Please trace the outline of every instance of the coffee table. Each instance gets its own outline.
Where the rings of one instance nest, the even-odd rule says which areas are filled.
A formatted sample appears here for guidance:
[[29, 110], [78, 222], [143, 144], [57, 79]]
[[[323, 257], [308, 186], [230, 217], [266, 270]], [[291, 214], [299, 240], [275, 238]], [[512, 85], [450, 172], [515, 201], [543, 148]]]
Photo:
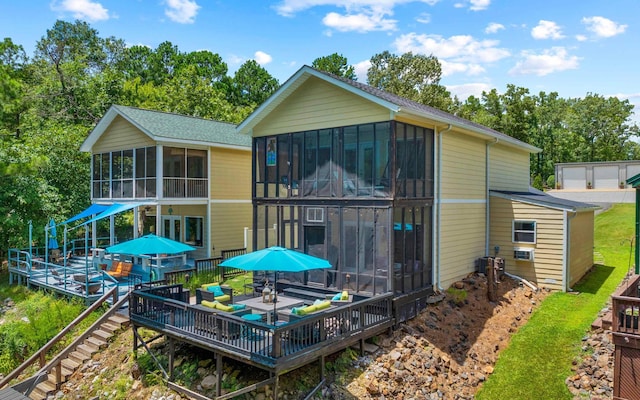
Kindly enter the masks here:
[[276, 313], [278, 309], [297, 307], [304, 304], [304, 300], [296, 298], [279, 295], [276, 303], [264, 303], [261, 297], [257, 297], [237, 302], [237, 303], [244, 304], [249, 308], [262, 312], [266, 312], [267, 318], [267, 324], [271, 326], [272, 312]]

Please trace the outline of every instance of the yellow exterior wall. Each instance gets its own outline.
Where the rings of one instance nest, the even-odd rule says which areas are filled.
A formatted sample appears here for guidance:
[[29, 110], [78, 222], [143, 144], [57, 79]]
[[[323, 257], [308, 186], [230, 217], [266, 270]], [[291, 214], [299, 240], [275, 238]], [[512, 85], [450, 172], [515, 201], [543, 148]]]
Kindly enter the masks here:
[[476, 200], [486, 201], [486, 178], [485, 141], [464, 135], [453, 133], [447, 133], [442, 136], [442, 170], [441, 174], [442, 184], [442, 197], [444, 202], [448, 199], [463, 200]]
[[570, 231], [570, 248], [569, 250], [570, 260], [568, 281], [571, 288], [593, 265], [594, 228], [594, 211], [587, 211], [576, 214], [573, 218], [569, 217]]
[[[563, 290], [563, 266], [564, 252], [563, 248], [564, 238], [564, 211], [509, 200], [493, 196], [490, 200], [490, 234], [489, 249], [492, 250], [497, 246], [501, 247], [497, 256], [505, 259], [505, 270], [530, 281], [538, 286], [556, 290]], [[529, 220], [536, 221], [536, 232], [537, 236], [535, 244], [523, 243], [512, 243], [512, 228], [513, 220]], [[513, 256], [514, 248], [534, 248], [534, 262], [520, 260], [516, 261]]]
[[222, 250], [227, 250], [240, 248], [244, 248], [244, 228], [252, 228], [252, 205], [249, 201], [245, 203], [211, 203], [211, 224], [212, 246], [212, 256], [218, 256]]
[[497, 143], [489, 147], [490, 166], [489, 177], [489, 188], [492, 190], [515, 191], [528, 191], [529, 187], [530, 173], [530, 156], [528, 152], [523, 151]]
[[446, 289], [454, 282], [475, 271], [475, 261], [484, 255], [486, 233], [485, 228], [485, 203], [477, 204], [442, 204], [441, 209], [442, 224], [441, 229], [440, 280], [440, 285]]
[[442, 178], [440, 250], [440, 285], [444, 288], [475, 270], [475, 260], [484, 256], [486, 229], [485, 150], [485, 141], [453, 132], [448, 132], [442, 136]]
[[251, 151], [245, 151], [222, 148], [210, 148], [210, 196], [212, 200], [251, 200]]
[[92, 153], [97, 153], [145, 147], [150, 146], [155, 146], [155, 142], [149, 137], [119, 115], [114, 118], [114, 119], [102, 136], [97, 140], [92, 149]]
[[299, 88], [270, 113], [265, 119], [255, 126], [253, 133], [254, 137], [302, 131], [312, 129], [318, 129], [375, 122], [386, 121], [390, 119], [390, 112], [386, 109], [375, 104], [359, 96], [352, 94], [345, 90], [314, 77], [311, 77]]

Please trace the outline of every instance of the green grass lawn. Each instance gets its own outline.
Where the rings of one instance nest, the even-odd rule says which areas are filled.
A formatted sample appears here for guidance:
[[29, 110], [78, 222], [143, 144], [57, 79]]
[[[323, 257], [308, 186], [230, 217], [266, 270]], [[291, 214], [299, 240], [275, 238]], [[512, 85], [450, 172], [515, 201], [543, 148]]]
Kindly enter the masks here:
[[598, 313], [604, 306], [633, 263], [633, 256], [630, 252], [631, 240], [634, 235], [635, 204], [615, 205], [612, 209], [595, 216], [595, 251], [604, 257], [604, 266], [598, 266], [579, 284], [573, 289], [580, 294], [555, 293], [548, 297], [534, 313], [529, 321], [513, 338], [509, 346], [500, 356], [493, 373], [476, 396], [479, 399], [571, 399], [572, 397], [564, 382], [571, 373], [572, 361], [581, 354], [581, 342]]

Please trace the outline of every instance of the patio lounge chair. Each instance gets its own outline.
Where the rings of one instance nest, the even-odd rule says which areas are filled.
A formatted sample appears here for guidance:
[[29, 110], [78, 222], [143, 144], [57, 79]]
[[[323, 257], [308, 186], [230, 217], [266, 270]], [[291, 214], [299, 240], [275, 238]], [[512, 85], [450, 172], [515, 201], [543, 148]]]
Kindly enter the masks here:
[[216, 283], [202, 285], [200, 288], [196, 288], [196, 303], [200, 304], [203, 300], [210, 301], [217, 301], [224, 304], [233, 303], [233, 291], [231, 287], [224, 285], [220, 285]]
[[132, 263], [117, 261], [112, 264], [112, 270], [105, 272], [111, 276], [115, 278], [123, 278], [128, 277], [131, 272], [133, 265]]

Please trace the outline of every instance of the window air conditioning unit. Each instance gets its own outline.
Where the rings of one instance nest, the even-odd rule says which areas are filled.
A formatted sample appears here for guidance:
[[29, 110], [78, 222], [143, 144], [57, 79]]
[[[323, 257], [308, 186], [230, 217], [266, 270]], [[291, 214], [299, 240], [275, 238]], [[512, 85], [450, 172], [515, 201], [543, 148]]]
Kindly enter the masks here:
[[309, 207], [306, 211], [306, 220], [307, 222], [316, 223], [323, 223], [324, 221], [324, 210], [323, 208], [313, 207]]
[[528, 261], [534, 261], [534, 249], [530, 248], [514, 248], [514, 258], [515, 260]]

